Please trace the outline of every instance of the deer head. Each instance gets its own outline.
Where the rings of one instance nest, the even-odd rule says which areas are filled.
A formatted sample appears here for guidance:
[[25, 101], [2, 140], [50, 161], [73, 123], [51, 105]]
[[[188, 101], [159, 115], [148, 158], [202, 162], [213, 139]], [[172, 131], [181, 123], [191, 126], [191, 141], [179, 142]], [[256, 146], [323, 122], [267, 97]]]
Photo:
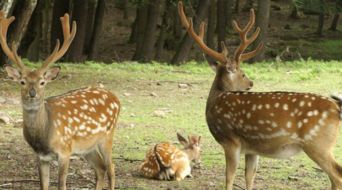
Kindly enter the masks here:
[[183, 151], [187, 153], [190, 161], [194, 161], [195, 164], [199, 164], [201, 163], [200, 154], [201, 149], [200, 144], [201, 136], [193, 136], [189, 135], [187, 141], [181, 134], [177, 133], [177, 137], [179, 141], [184, 147], [183, 146]]
[[234, 28], [239, 34], [241, 41], [241, 43], [237, 49], [236, 49], [233, 57], [230, 57], [228, 50], [224, 42], [221, 42], [222, 52], [218, 52], [210, 48], [205, 44], [203, 40], [205, 31], [205, 24], [203, 21], [200, 25], [199, 35], [194, 31], [192, 19], [188, 19], [184, 12], [183, 2], [179, 1], [178, 6], [178, 11], [180, 16], [181, 22], [186, 29], [188, 33], [195, 41], [205, 54], [215, 60], [213, 61], [208, 61], [209, 65], [216, 73], [216, 77], [215, 81], [217, 85], [216, 86], [221, 90], [236, 91], [249, 90], [253, 86], [253, 82], [248, 78], [240, 68], [240, 64], [244, 61], [249, 59], [255, 56], [263, 48], [263, 44], [259, 44], [256, 49], [247, 53], [243, 53], [246, 49], [258, 36], [260, 32], [259, 26], [253, 34], [252, 34], [250, 38], [247, 37], [248, 33], [252, 28], [255, 22], [255, 14], [253, 9], [251, 9], [250, 14], [250, 19], [247, 25], [242, 29], [236, 21], [233, 21]]
[[57, 39], [56, 45], [53, 51], [49, 57], [45, 60], [40, 68], [33, 70], [28, 69], [23, 63], [21, 59], [17, 53], [17, 48], [14, 42], [11, 48], [8, 47], [6, 38], [9, 25], [13, 22], [15, 18], [13, 16], [9, 18], [5, 18], [5, 14], [1, 10], [0, 15], [0, 43], [3, 50], [10, 60], [17, 68], [10, 65], [5, 65], [5, 69], [10, 79], [17, 82], [21, 85], [21, 89], [22, 101], [25, 108], [30, 110], [35, 109], [44, 101], [44, 89], [46, 84], [51, 81], [57, 78], [60, 68], [59, 66], [49, 68], [49, 66], [55, 62], [63, 56], [69, 47], [75, 36], [76, 32], [76, 21], [73, 22], [71, 31], [70, 33], [69, 15], [67, 14], [60, 18], [63, 30], [64, 41], [62, 46], [60, 49], [60, 43]]

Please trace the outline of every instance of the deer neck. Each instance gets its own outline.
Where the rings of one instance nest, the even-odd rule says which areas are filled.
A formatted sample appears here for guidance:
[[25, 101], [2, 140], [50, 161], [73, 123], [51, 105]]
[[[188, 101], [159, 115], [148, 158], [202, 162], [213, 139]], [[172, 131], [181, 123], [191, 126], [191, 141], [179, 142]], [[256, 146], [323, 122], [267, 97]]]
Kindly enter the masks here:
[[227, 88], [224, 82], [223, 72], [218, 70], [213, 83], [212, 84], [207, 101], [206, 110], [210, 110], [210, 109], [214, 104], [214, 103], [218, 96], [224, 92], [226, 92], [230, 91], [228, 86]]
[[48, 150], [47, 146], [48, 146], [47, 140], [48, 132], [48, 114], [47, 110], [45, 106], [44, 100], [40, 100], [39, 102], [29, 103], [23, 103], [23, 122], [24, 136], [26, 140], [34, 150], [35, 152], [40, 153], [47, 154]]

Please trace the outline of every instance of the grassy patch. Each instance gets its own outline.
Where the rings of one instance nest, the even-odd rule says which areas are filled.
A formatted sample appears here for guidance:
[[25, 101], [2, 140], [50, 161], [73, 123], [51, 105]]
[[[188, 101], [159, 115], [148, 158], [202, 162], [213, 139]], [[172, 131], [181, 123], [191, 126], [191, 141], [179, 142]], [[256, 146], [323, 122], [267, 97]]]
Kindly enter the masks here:
[[[198, 185], [199, 181], [202, 188], [222, 188], [224, 181], [224, 156], [221, 147], [215, 142], [206, 125], [204, 113], [206, 100], [215, 73], [204, 63], [191, 63], [176, 67], [156, 63], [140, 65], [135, 63], [107, 64], [88, 62], [84, 64], [61, 64], [62, 68], [60, 79], [47, 85], [47, 95], [55, 95], [65, 92], [70, 89], [101, 83], [120, 97], [123, 107], [119, 122], [119, 127], [115, 136], [114, 154], [113, 156], [118, 163], [117, 168], [118, 173], [122, 173], [123, 177], [117, 177], [117, 181], [122, 189], [137, 189], [133, 187], [144, 189], [151, 189], [162, 182], [141, 179], [136, 177], [125, 177], [125, 173], [133, 173], [141, 162], [120, 162], [121, 157], [127, 160], [140, 160], [144, 158], [146, 150], [155, 143], [163, 141], [176, 141], [176, 131], [185, 134], [199, 134], [203, 136], [203, 154], [202, 158], [204, 168], [202, 172], [195, 172], [195, 178], [181, 183], [163, 182], [165, 186], [177, 187], [181, 189], [192, 189]], [[326, 62], [309, 60], [305, 61], [278, 63], [269, 62], [250, 65], [243, 63], [242, 68], [255, 84], [254, 91], [289, 91], [312, 92], [324, 95], [328, 95], [332, 93], [342, 93], [342, 63], [334, 61]], [[323, 189], [329, 187], [329, 181], [325, 174], [316, 169], [316, 165], [303, 154], [290, 160], [275, 160], [263, 158], [261, 160], [256, 182], [258, 189]], [[19, 97], [19, 86], [11, 82], [4, 82], [0, 84], [0, 89], [5, 93], [14, 97]], [[15, 118], [21, 117], [21, 108], [17, 106], [8, 106], [0, 109], [7, 112]], [[244, 186], [243, 162], [242, 158], [236, 182], [239, 186]], [[342, 138], [339, 139], [335, 153], [337, 160], [342, 164]], [[169, 110], [165, 117], [155, 117], [153, 112], [160, 109]], [[191, 87], [184, 89], [178, 88], [178, 83], [187, 83]], [[132, 186], [125, 185], [126, 180], [131, 180]], [[214, 187], [210, 186], [208, 182], [214, 182]], [[6, 166], [0, 165], [1, 170]], [[29, 66], [35, 67], [34, 63]], [[152, 92], [157, 94], [152, 96]], [[17, 134], [21, 136], [21, 131]]]

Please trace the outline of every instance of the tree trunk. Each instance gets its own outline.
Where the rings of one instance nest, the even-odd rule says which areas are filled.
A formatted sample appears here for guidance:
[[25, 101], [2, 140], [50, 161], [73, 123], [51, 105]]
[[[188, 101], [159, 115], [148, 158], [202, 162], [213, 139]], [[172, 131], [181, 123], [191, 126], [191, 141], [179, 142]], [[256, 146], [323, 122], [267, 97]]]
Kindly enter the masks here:
[[173, 15], [171, 19], [173, 20], [173, 32], [175, 40], [180, 40], [182, 37], [183, 32], [182, 31], [182, 25], [180, 21], [178, 13], [178, 9], [177, 6], [172, 6], [172, 11]]
[[226, 30], [228, 30], [228, 31], [232, 29], [232, 22], [233, 18], [232, 20], [233, 10], [233, 2], [234, 4], [233, 0], [226, 0], [226, 5], [225, 3], [226, 7]]
[[69, 61], [75, 62], [79, 62], [83, 61], [83, 51], [85, 43], [85, 38], [87, 30], [86, 28], [87, 18], [88, 17], [87, 12], [87, 5], [88, 1], [80, 0], [74, 0], [73, 5], [72, 20], [76, 21], [77, 25], [77, 34], [74, 39], [69, 49], [68, 58]]
[[156, 49], [155, 58], [156, 60], [160, 60], [162, 56], [162, 52], [164, 47], [166, 34], [167, 32], [168, 24], [169, 26], [168, 21], [171, 15], [169, 14], [172, 13], [172, 5], [168, 0], [165, 4], [164, 13], [162, 17], [162, 21], [161, 28], [160, 30], [158, 39], [156, 43]]
[[154, 1], [149, 1], [148, 12], [148, 21], [145, 28], [144, 37], [142, 48], [142, 52], [141, 57], [138, 58], [138, 60], [144, 62], [148, 62], [152, 60], [154, 55], [155, 45], [157, 37], [156, 35], [157, 31], [158, 18], [160, 17], [161, 8], [164, 1], [162, 0], [152, 0]]
[[91, 39], [93, 35], [95, 29], [94, 26], [95, 19], [97, 6], [98, 2], [97, 0], [89, 0], [88, 7], [87, 17], [86, 30], [87, 30], [85, 39], [84, 52], [82, 52], [86, 55], [89, 55], [91, 42]]
[[239, 14], [240, 10], [240, 0], [235, 0], [235, 5], [234, 10], [236, 14]]
[[142, 49], [144, 38], [144, 34], [147, 21], [147, 7], [145, 3], [143, 3], [137, 7], [136, 21], [137, 23], [137, 37], [136, 48], [135, 53], [133, 57], [133, 60], [139, 60], [142, 55]]
[[[246, 0], [245, 5], [244, 3], [243, 11], [249, 11], [252, 7], [253, 9], [254, 0]], [[258, 5], [260, 1], [258, 0]]]
[[15, 4], [15, 0], [1, 0], [0, 3], [0, 10], [4, 11], [5, 15], [5, 16], [9, 15], [11, 9]]
[[217, 48], [220, 53], [222, 49], [221, 47], [221, 43], [223, 40], [223, 42], [225, 41], [226, 27], [226, 7], [227, 0], [218, 0], [217, 3], [217, 33], [218, 37], [217, 42]]
[[[185, 61], [194, 42], [192, 38], [186, 33], [176, 53], [172, 59], [171, 64], [180, 64], [180, 63]], [[210, 0], [200, 0], [196, 12], [197, 17], [194, 20], [194, 28], [198, 28], [200, 23], [204, 18], [205, 14], [210, 2]]]
[[333, 20], [329, 29], [329, 30], [336, 31], [337, 31], [338, 19], [339, 21], [340, 14], [338, 13], [337, 12], [334, 16]]
[[129, 12], [129, 1], [128, 0], [124, 0], [123, 5], [123, 18], [126, 20], [128, 20], [129, 15], [128, 10]]
[[320, 0], [320, 13], [318, 17], [318, 22], [317, 35], [320, 37], [324, 36], [323, 35], [324, 19], [324, 12], [325, 14], [324, 6], [325, 2], [324, 0]]
[[51, 43], [50, 41], [51, 47], [51, 51], [52, 51], [56, 43], [56, 39], [63, 40], [62, 27], [61, 28], [60, 16], [61, 18], [64, 14], [69, 12], [69, 0], [54, 0], [53, 11], [52, 15], [51, 32]]
[[93, 60], [97, 57], [99, 48], [99, 39], [102, 33], [103, 25], [103, 21], [105, 10], [105, 0], [99, 0], [98, 2], [94, 24], [94, 31], [91, 39], [90, 46], [89, 59]]
[[261, 61], [265, 59], [265, 52], [267, 41], [268, 27], [269, 23], [270, 9], [270, 0], [258, 0], [258, 8], [256, 18], [256, 26], [260, 27], [261, 31], [258, 38], [257, 38], [253, 44], [253, 49], [255, 49], [259, 43], [263, 43], [264, 44], [264, 48], [260, 51], [260, 53], [253, 58], [253, 61]]
[[215, 1], [211, 1], [210, 4], [210, 6], [208, 14], [208, 19], [207, 34], [206, 38], [207, 46], [213, 49], [216, 49], [215, 44], [215, 37], [216, 19], [216, 3]]
[[[8, 44], [15, 44], [17, 48], [19, 48], [21, 41], [25, 34], [27, 29], [27, 26], [34, 10], [35, 9], [37, 4], [37, 0], [27, 0], [23, 3], [18, 3], [15, 8], [13, 14], [16, 18], [16, 22], [13, 22], [10, 27], [8, 32], [9, 36]], [[0, 60], [0, 64], [4, 64], [8, 63], [7, 57], [3, 55]]]
[[137, 40], [138, 32], [137, 23], [138, 17], [136, 17], [134, 21], [131, 25], [131, 32], [128, 43], [135, 43]]

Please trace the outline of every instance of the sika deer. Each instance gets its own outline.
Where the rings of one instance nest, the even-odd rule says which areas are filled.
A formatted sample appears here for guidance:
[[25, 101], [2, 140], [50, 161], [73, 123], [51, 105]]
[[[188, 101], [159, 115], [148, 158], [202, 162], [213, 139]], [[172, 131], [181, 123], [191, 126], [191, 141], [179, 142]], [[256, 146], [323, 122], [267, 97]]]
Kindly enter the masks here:
[[178, 5], [181, 20], [186, 29], [207, 56], [208, 55], [221, 63], [209, 62], [210, 66], [217, 72], [207, 100], [206, 111], [206, 118], [209, 129], [216, 140], [224, 149], [226, 161], [226, 189], [231, 190], [239, 162], [240, 154], [245, 154], [246, 165], [245, 174], [247, 190], [253, 189], [253, 183], [256, 172], [259, 155], [275, 158], [288, 158], [302, 151], [302, 150], [328, 174], [333, 190], [342, 189], [342, 167], [335, 160], [332, 153], [332, 149], [335, 144], [338, 135], [341, 118], [341, 98], [334, 97], [330, 98], [308, 93], [282, 92], [247, 92], [253, 84], [239, 67], [240, 63], [256, 55], [263, 46], [259, 45], [256, 50], [245, 54], [244, 51], [258, 36], [260, 29], [256, 30], [248, 40], [247, 35], [252, 28], [255, 21], [253, 8], [250, 12], [250, 20], [245, 28], [241, 29], [234, 20], [233, 24], [235, 29], [240, 35], [242, 42], [235, 52], [233, 59], [228, 56], [228, 52], [222, 41], [223, 52], [219, 53], [207, 47], [203, 42], [204, 30], [204, 23], [201, 24], [199, 35], [195, 33], [191, 21], [186, 18], [181, 1]]
[[153, 178], [163, 180], [170, 180], [175, 178], [178, 181], [182, 180], [187, 176], [191, 177], [191, 161], [195, 161], [195, 165], [200, 163], [200, 142], [201, 136], [189, 136], [188, 141], [177, 132], [177, 137], [179, 141], [184, 147], [181, 151], [177, 147], [170, 143], [160, 143], [156, 145], [147, 152], [145, 160], [140, 166], [140, 173], [144, 176], [148, 178]]
[[64, 39], [63, 45], [60, 49], [58, 40], [55, 48], [51, 55], [45, 60], [41, 68], [34, 70], [29, 70], [22, 62], [16, 51], [16, 47], [9, 48], [6, 41], [6, 36], [8, 27], [14, 20], [14, 16], [8, 19], [4, 18], [4, 13], [0, 11], [0, 43], [4, 52], [8, 57], [18, 68], [18, 69], [8, 65], [4, 67], [9, 77], [13, 80], [20, 83], [21, 87], [21, 96], [23, 108], [23, 129], [25, 139], [35, 152], [38, 158], [40, 185], [41, 189], [47, 190], [49, 185], [49, 163], [55, 155], [58, 157], [59, 169], [58, 190], [66, 190], [66, 180], [70, 156], [73, 154], [79, 154], [84, 156], [94, 168], [96, 172], [96, 189], [101, 190], [104, 182], [104, 176], [107, 171], [110, 183], [110, 189], [114, 190], [115, 177], [114, 166], [111, 161], [113, 136], [120, 109], [120, 104], [118, 98], [110, 92], [101, 88], [90, 87], [74, 90], [61, 95], [44, 99], [44, 89], [46, 84], [56, 78], [60, 70], [60, 67], [55, 67], [49, 68], [49, 66], [62, 57], [69, 47], [76, 33], [76, 24], [74, 21], [70, 33], [69, 18], [68, 13], [61, 17]]

